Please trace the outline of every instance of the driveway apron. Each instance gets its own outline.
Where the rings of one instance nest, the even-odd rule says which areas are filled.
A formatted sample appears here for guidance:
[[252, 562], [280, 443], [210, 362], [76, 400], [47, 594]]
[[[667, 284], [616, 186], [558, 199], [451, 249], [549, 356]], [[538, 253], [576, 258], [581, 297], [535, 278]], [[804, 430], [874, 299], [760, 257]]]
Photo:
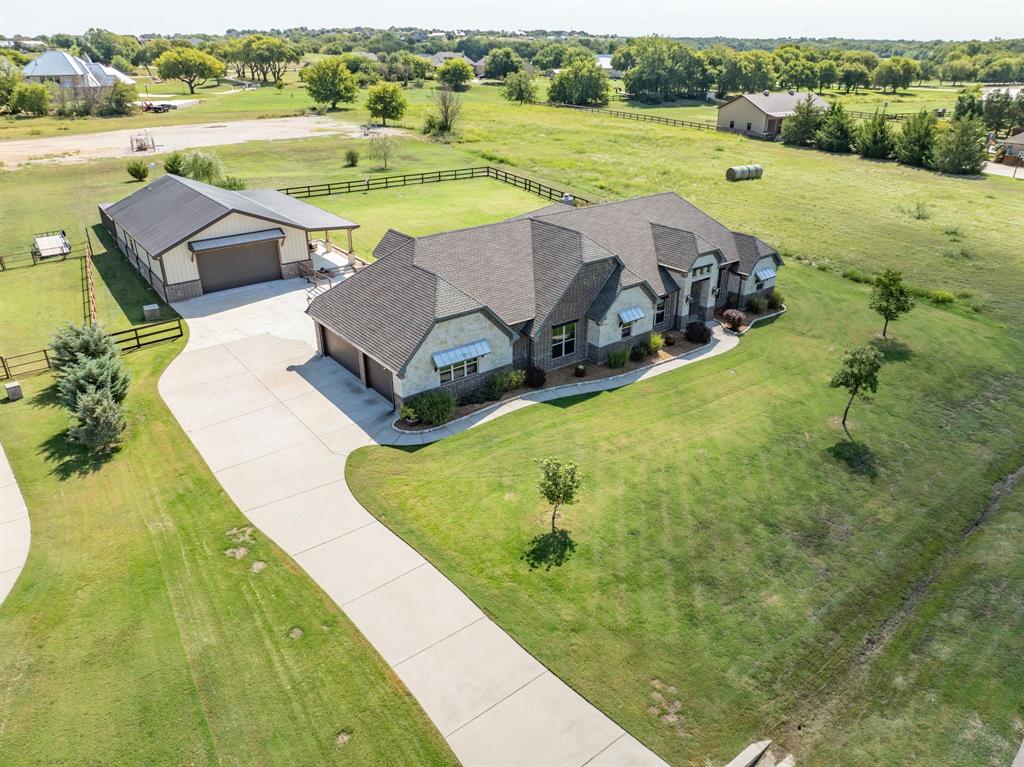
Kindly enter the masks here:
[[296, 560], [350, 618], [407, 686], [463, 764], [529, 766], [664, 765], [663, 761], [550, 672], [506, 634], [434, 566], [365, 510], [350, 492], [343, 473], [348, 454], [364, 445], [394, 441], [391, 406], [331, 359], [317, 356], [312, 321], [306, 314], [305, 281], [284, 280], [210, 294], [174, 306], [189, 323], [189, 345], [169, 366], [158, 383], [161, 395], [232, 499], [253, 524]]

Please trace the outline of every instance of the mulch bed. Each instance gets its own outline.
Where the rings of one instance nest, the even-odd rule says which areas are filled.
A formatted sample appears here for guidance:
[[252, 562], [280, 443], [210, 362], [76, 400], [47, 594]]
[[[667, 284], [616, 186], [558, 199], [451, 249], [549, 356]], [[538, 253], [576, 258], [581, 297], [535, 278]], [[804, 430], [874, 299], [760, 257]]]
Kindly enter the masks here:
[[[627, 360], [621, 368], [611, 368], [606, 365], [585, 361], [586, 375], [580, 378], [575, 375], [576, 362], [549, 371], [545, 385], [536, 389], [530, 388], [522, 388], [505, 393], [499, 400], [482, 403], [459, 405], [455, 407], [451, 420], [457, 419], [533, 391], [538, 391], [574, 383], [583, 383], [593, 380], [600, 380], [673, 359], [686, 354], [702, 346], [688, 341], [680, 334], [676, 333], [674, 346], [664, 346], [658, 354], [640, 361]], [[400, 419], [396, 424], [400, 429], [413, 432], [426, 430], [435, 427], [421, 422], [413, 426]], [[571, 396], [571, 392], [567, 392], [565, 396]]]

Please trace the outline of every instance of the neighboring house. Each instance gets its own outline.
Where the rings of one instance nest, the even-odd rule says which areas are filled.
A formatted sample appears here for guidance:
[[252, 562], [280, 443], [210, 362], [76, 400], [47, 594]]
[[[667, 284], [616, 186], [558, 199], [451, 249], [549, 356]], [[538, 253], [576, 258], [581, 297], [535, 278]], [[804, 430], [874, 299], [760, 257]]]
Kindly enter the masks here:
[[427, 59], [435, 67], [439, 66], [449, 59], [459, 59], [464, 61], [472, 67], [475, 67], [476, 62], [471, 59], [461, 52], [444, 51], [432, 54], [422, 54], [421, 57]]
[[367, 59], [371, 61], [378, 62], [379, 58], [377, 54], [372, 52], [360, 50], [355, 50], [351, 52], [354, 55], [362, 57]]
[[299, 276], [301, 264], [311, 265], [308, 233], [344, 229], [350, 231], [359, 225], [271, 189], [232, 191], [168, 174], [159, 178], [119, 202], [100, 206], [101, 219], [125, 254], [167, 302], [180, 301], [216, 291], [259, 282]]
[[77, 57], [64, 50], [54, 50], [45, 52], [28, 63], [23, 70], [23, 76], [27, 81], [36, 83], [57, 82], [63, 89], [76, 90], [95, 89], [111, 87], [114, 83], [119, 81], [133, 86], [136, 81], [112, 67], [93, 61], [87, 56]]
[[796, 91], [772, 92], [766, 90], [760, 93], [741, 94], [727, 101], [718, 108], [717, 125], [718, 129], [773, 139], [779, 134], [783, 121], [793, 113], [797, 104], [805, 100], [809, 94], [814, 104], [821, 109], [828, 109], [828, 103], [816, 94]]
[[[1000, 142], [1005, 149], [1004, 164], [1024, 164], [1024, 130], [1014, 135], [1009, 136]], [[1005, 158], [1014, 158], [1008, 162]]]
[[771, 291], [781, 259], [775, 250], [753, 236], [733, 232], [672, 192], [580, 208], [561, 202], [504, 222], [415, 238], [390, 229], [373, 252], [378, 260], [314, 299], [307, 311], [316, 322], [319, 351], [333, 358], [398, 407], [411, 395], [440, 387], [460, 396], [480, 387], [494, 371], [531, 365], [549, 369], [586, 360], [604, 362], [611, 351], [633, 346], [655, 331], [665, 331], [710, 319], [716, 307], [743, 306], [752, 295]]
[[612, 63], [613, 54], [596, 54], [596, 59], [599, 66], [607, 75], [610, 79], [621, 79], [623, 75], [621, 71], [613, 68]]

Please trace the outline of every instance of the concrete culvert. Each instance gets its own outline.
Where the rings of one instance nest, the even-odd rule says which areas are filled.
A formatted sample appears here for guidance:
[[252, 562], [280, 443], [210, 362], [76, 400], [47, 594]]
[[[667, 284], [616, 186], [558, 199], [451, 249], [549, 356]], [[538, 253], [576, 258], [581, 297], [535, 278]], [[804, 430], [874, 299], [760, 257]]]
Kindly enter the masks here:
[[744, 165], [740, 166], [734, 166], [727, 169], [725, 178], [729, 181], [734, 181], [754, 179], [760, 179], [763, 175], [763, 167], [760, 165]]

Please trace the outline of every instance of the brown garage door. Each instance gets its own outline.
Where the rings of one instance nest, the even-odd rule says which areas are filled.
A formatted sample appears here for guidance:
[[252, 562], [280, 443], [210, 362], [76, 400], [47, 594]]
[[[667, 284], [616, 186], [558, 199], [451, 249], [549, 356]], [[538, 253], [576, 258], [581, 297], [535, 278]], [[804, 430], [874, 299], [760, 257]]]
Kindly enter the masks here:
[[364, 355], [364, 359], [368, 381], [368, 385], [384, 397], [389, 402], [393, 403], [393, 380], [391, 372], [370, 357]]
[[281, 273], [277, 241], [269, 241], [207, 251], [196, 254], [198, 269], [204, 293], [212, 292], [256, 283], [280, 279]]
[[352, 345], [326, 327], [321, 326], [324, 349], [325, 353], [344, 367], [355, 376], [359, 377], [359, 358], [360, 352]]

